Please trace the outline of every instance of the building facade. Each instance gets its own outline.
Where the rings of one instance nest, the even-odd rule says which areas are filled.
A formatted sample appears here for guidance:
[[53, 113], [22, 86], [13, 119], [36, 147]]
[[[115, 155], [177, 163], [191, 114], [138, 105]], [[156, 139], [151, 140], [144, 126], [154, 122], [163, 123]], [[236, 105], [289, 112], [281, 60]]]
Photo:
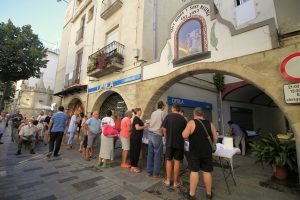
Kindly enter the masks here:
[[[282, 6], [282, 1], [272, 0], [259, 1], [255, 0], [173, 0], [169, 1], [147, 0], [106, 0], [102, 1], [82, 0], [71, 0], [68, 7], [65, 22], [56, 80], [55, 94], [60, 97], [57, 102], [72, 109], [79, 109], [85, 112], [99, 110], [102, 116], [107, 109], [113, 109], [120, 118], [124, 111], [136, 107], [141, 107], [144, 112], [144, 119], [148, 118], [158, 101], [162, 100], [168, 104], [181, 103], [189, 117], [193, 107], [199, 106], [205, 109], [206, 116], [217, 124], [221, 120], [217, 111], [221, 105], [224, 123], [232, 119], [238, 120], [247, 129], [253, 131], [261, 130], [265, 132], [286, 132], [290, 127], [296, 136], [298, 153], [300, 149], [300, 106], [296, 104], [287, 104], [284, 99], [283, 86], [291, 83], [281, 76], [279, 71], [281, 62], [288, 56], [300, 51], [300, 28], [298, 11], [300, 4], [297, 0], [287, 0]], [[225, 81], [226, 87], [222, 95], [222, 105], [217, 102], [218, 93], [213, 82], [213, 73], [221, 73], [226, 75]], [[220, 132], [226, 132], [227, 127], [217, 127]]]
[[27, 80], [22, 80], [17, 82], [15, 99], [12, 108], [14, 110], [19, 108], [21, 113], [28, 117], [37, 117], [41, 110], [48, 110], [52, 107], [54, 87], [55, 87], [56, 71], [58, 62], [59, 52], [58, 50], [47, 50], [47, 58], [48, 62], [46, 68], [42, 68], [41, 71], [40, 78], [30, 78]]

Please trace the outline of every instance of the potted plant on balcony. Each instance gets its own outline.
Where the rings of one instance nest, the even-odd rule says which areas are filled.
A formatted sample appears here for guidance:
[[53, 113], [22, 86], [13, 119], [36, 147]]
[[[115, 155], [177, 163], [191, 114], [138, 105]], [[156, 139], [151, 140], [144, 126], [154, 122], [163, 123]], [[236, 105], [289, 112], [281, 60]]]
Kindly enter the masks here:
[[279, 139], [275, 136], [271, 134], [269, 134], [255, 140], [251, 145], [253, 154], [255, 155], [257, 159], [256, 162], [264, 163], [268, 163], [272, 166], [273, 174], [277, 179], [282, 180], [286, 179], [288, 171], [297, 171], [297, 167], [296, 146], [295, 141], [293, 141], [291, 136], [288, 140], [283, 141]]
[[113, 61], [111, 62], [120, 63], [118, 64], [123, 64], [124, 59], [123, 55], [117, 52], [116, 51], [113, 55], [111, 60]]

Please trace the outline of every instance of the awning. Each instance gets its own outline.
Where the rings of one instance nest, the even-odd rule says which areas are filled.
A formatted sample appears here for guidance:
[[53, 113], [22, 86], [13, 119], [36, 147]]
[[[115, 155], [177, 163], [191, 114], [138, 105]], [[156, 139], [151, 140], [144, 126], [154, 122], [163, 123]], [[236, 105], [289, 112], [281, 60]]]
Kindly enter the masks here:
[[72, 95], [76, 93], [81, 93], [79, 92], [85, 91], [86, 93], [87, 89], [87, 85], [81, 85], [75, 84], [77, 85], [73, 85], [67, 88], [66, 88], [62, 91], [54, 94], [54, 96], [60, 96], [64, 97], [70, 95]]

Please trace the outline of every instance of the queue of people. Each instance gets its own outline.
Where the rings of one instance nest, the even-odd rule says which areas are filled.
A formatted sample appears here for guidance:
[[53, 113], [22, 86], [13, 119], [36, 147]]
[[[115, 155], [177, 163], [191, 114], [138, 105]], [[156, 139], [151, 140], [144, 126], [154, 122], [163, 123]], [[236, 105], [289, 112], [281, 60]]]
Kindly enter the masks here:
[[[54, 113], [50, 110], [46, 115], [42, 111], [36, 120], [29, 119], [25, 120], [18, 110], [10, 118], [12, 122], [12, 141], [18, 141], [18, 148], [17, 155], [21, 154], [21, 149], [24, 144], [28, 144], [31, 154], [35, 154], [35, 150], [36, 141], [42, 140], [45, 145], [49, 144], [48, 158], [60, 156], [59, 152], [67, 131], [70, 135], [67, 142], [68, 149], [72, 149], [76, 135], [79, 143], [79, 152], [82, 153], [84, 160], [89, 161], [94, 158], [98, 158], [97, 167], [103, 168], [107, 168], [111, 167], [111, 163], [114, 159], [114, 153], [116, 138], [120, 139], [122, 147], [121, 169], [129, 169], [133, 173], [139, 173], [143, 170], [139, 167], [139, 162], [142, 144], [142, 140], [145, 128], [148, 132], [147, 155], [147, 160], [146, 171], [148, 176], [158, 179], [163, 178], [161, 174], [162, 152], [165, 145], [166, 175], [162, 182], [167, 187], [177, 188], [181, 186], [180, 174], [180, 170], [184, 156], [187, 159], [190, 172], [190, 184], [189, 191], [184, 195], [188, 199], [195, 199], [196, 189], [199, 179], [199, 171], [202, 171], [206, 194], [207, 199], [212, 199], [212, 174], [213, 169], [212, 154], [212, 149], [209, 141], [208, 136], [215, 142], [217, 141], [217, 135], [215, 126], [209, 121], [205, 119], [203, 110], [200, 108], [195, 108], [193, 112], [194, 116], [193, 120], [188, 121], [183, 112], [179, 104], [172, 104], [171, 113], [167, 114], [164, 110], [166, 105], [161, 100], [157, 105], [157, 109], [152, 113], [150, 119], [145, 122], [141, 119], [142, 113], [142, 108], [136, 108], [125, 112], [125, 116], [120, 122], [111, 110], [107, 110], [104, 118], [100, 119], [98, 110], [86, 115], [77, 111], [75, 111], [71, 117], [63, 106], [58, 107], [58, 112]], [[244, 144], [242, 132], [237, 125], [230, 121], [228, 123], [230, 127], [230, 132], [235, 135], [236, 141], [236, 145]], [[8, 119], [3, 111], [0, 116], [0, 143]], [[189, 145], [188, 152], [186, 152], [184, 146], [187, 140]], [[95, 148], [98, 141], [100, 142], [100, 148], [98, 152]], [[173, 182], [171, 179], [173, 173]]]

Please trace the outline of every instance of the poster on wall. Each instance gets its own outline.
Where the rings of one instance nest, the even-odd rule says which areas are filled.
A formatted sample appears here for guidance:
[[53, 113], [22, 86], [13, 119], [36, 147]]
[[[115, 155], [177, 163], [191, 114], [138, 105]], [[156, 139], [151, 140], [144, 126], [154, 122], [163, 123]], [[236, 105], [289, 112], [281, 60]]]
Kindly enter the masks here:
[[284, 90], [285, 102], [289, 104], [300, 104], [300, 83], [298, 83], [294, 84], [284, 85]]

